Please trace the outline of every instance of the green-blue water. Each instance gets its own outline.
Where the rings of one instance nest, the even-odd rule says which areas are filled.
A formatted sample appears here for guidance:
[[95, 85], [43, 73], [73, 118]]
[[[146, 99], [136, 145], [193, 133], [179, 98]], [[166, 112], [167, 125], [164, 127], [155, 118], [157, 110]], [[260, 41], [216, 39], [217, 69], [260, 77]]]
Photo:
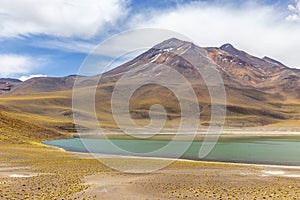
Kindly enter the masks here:
[[[218, 142], [213, 149], [205, 158], [199, 159], [198, 155], [202, 142], [196, 141], [193, 142], [188, 149], [180, 158], [183, 158], [195, 160], [218, 161], [232, 162], [251, 163], [273, 164], [296, 165], [300, 166], [300, 141], [292, 139], [272, 138], [274, 139], [266, 138], [253, 138], [251, 139], [233, 139], [221, 141]], [[54, 140], [45, 142], [45, 144], [62, 148], [68, 151], [81, 152], [88, 152], [106, 154], [139, 155], [139, 153], [145, 153], [154, 151], [163, 147], [171, 141], [163, 140], [151, 140], [115, 139], [111, 140], [101, 139], [94, 139], [74, 138], [70, 139]], [[167, 151], [153, 154], [153, 156], [159, 157], [174, 158], [176, 155], [176, 149], [187, 143], [183, 141], [177, 141], [173, 147]], [[120, 152], [110, 146], [110, 142], [122, 149], [126, 150], [133, 153], [128, 153]]]

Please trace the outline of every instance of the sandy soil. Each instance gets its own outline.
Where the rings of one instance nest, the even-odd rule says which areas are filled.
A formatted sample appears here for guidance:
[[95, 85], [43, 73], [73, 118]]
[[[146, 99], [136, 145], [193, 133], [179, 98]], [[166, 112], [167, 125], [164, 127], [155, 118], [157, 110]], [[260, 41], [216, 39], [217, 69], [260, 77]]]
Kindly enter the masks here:
[[84, 178], [86, 184], [91, 185], [87, 190], [73, 195], [73, 197], [81, 198], [85, 195], [92, 195], [97, 199], [106, 199], [110, 200], [125, 199], [131, 200], [132, 199], [300, 199], [300, 167], [277, 166], [242, 164], [218, 163], [186, 161], [177, 161], [166, 168], [153, 173], [145, 174], [133, 174], [117, 172], [95, 174]]
[[3, 165], [4, 166], [0, 166], [0, 177], [5, 178], [3, 177], [19, 178], [23, 178], [36, 176], [39, 174], [31, 172], [29, 167], [11, 167]]
[[[240, 164], [218, 163], [191, 161], [176, 161], [165, 168], [151, 173], [126, 173], [110, 169], [97, 160], [85, 154], [79, 154], [69, 153], [56, 148], [51, 148], [43, 146], [21, 145], [0, 145], [0, 199], [75, 199], [103, 199], [107, 200], [132, 199], [226, 199], [300, 199], [300, 167], [294, 167]], [[115, 164], [129, 169], [133, 166], [148, 167], [166, 160], [161, 159], [116, 157], [106, 157], [100, 159], [106, 159]]]

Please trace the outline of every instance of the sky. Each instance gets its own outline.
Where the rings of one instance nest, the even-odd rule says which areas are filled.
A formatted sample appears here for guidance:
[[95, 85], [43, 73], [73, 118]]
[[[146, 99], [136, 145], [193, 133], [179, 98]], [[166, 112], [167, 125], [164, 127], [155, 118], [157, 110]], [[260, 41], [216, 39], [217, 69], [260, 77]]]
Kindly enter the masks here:
[[202, 47], [211, 46], [218, 47], [226, 43], [231, 43], [237, 48], [259, 57], [268, 56], [280, 61], [293, 68], [300, 68], [300, 0], [213, 0], [190, 1], [178, 0], [69, 0], [0, 0], [0, 77], [18, 78], [22, 80], [39, 76], [66, 76], [76, 74], [85, 58], [96, 46], [114, 35], [125, 31], [143, 28], [160, 28], [178, 32], [190, 38]]

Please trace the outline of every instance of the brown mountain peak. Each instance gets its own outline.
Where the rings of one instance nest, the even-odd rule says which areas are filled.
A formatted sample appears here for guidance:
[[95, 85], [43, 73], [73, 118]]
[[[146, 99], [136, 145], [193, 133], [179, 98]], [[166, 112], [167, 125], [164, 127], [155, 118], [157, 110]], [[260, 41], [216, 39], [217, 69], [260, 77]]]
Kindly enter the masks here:
[[221, 49], [227, 51], [225, 50], [235, 49], [235, 48], [232, 44], [228, 43], [224, 44], [219, 48]]

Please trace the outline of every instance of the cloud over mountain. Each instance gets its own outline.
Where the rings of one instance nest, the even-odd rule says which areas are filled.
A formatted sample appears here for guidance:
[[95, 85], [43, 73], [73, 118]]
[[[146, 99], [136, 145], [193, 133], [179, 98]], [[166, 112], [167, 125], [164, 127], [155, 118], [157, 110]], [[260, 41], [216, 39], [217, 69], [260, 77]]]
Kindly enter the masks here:
[[[162, 10], [157, 9], [150, 12], [138, 14], [131, 20], [131, 28], [142, 27], [153, 27], [173, 30], [186, 35], [191, 38], [197, 43], [202, 46], [218, 46], [223, 43], [229, 42], [240, 48], [260, 57], [266, 56], [275, 57], [292, 67], [300, 67], [299, 53], [300, 39], [299, 41], [300, 29], [299, 23], [295, 23], [286, 19], [290, 15], [296, 15], [298, 19], [300, 12], [300, 1], [295, 5], [290, 5], [290, 11], [285, 7], [274, 5], [269, 5], [261, 3], [254, 3], [250, 1], [246, 1], [242, 4], [230, 3], [212, 3], [194, 2], [178, 6], [173, 8]], [[291, 7], [293, 10], [291, 14]]]
[[26, 75], [31, 73], [38, 68], [42, 67], [47, 62], [46, 58], [34, 58], [31, 56], [15, 54], [0, 54], [0, 77], [14, 77], [18, 75]]

